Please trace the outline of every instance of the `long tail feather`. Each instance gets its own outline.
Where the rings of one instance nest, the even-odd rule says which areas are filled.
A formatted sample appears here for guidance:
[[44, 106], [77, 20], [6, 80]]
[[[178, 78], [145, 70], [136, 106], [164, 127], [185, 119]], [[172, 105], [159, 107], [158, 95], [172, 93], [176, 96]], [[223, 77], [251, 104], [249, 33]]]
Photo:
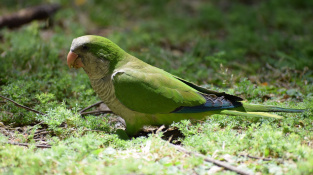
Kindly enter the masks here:
[[242, 102], [242, 105], [243, 111], [248, 112], [278, 112], [295, 113], [300, 113], [304, 112], [304, 109], [298, 109], [284, 108], [273, 106], [263, 105], [253, 104], [249, 104]]
[[222, 109], [221, 114], [233, 115], [237, 115], [249, 117], [263, 117], [272, 118], [281, 119], [284, 117], [274, 114], [259, 112], [243, 112], [231, 110], [223, 110]]

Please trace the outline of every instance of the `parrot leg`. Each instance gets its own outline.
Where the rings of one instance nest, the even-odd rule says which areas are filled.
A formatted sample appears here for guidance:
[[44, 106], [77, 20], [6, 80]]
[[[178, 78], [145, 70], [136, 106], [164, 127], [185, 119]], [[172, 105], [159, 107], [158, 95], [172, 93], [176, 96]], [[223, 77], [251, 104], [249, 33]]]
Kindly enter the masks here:
[[137, 127], [139, 126], [127, 124], [126, 127], [125, 133], [126, 132], [128, 136], [133, 136], [137, 133], [139, 132], [142, 127]]
[[126, 130], [118, 129], [117, 128], [116, 133], [120, 139], [125, 140], [129, 140], [130, 138], [125, 131]]
[[126, 126], [125, 133], [126, 131], [127, 135], [131, 137], [138, 133], [142, 128], [143, 126], [147, 124], [144, 119], [147, 118], [143, 115], [141, 114], [133, 115], [131, 114], [126, 117], [128, 118], [123, 118], [125, 122]]

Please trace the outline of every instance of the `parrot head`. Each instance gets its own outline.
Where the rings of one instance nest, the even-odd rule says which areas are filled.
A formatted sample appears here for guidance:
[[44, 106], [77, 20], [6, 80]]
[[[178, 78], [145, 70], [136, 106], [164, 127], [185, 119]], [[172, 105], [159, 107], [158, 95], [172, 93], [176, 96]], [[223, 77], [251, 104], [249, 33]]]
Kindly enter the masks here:
[[89, 78], [94, 79], [102, 78], [109, 74], [113, 71], [115, 66], [123, 57], [122, 55], [126, 53], [115, 44], [109, 40], [103, 37], [91, 35], [86, 35], [74, 39], [67, 57], [67, 63], [70, 68], [74, 67], [75, 68], [83, 68], [89, 77]]

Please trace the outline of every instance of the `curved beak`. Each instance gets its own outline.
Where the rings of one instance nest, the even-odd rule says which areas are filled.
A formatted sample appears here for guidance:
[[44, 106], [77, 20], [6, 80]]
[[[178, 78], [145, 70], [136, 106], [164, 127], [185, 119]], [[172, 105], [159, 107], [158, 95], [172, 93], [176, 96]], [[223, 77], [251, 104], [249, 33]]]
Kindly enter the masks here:
[[70, 51], [67, 56], [67, 63], [69, 67], [70, 68], [74, 68], [72, 67], [77, 68], [84, 67], [84, 65], [81, 60], [81, 58], [79, 58], [77, 54], [71, 51]]

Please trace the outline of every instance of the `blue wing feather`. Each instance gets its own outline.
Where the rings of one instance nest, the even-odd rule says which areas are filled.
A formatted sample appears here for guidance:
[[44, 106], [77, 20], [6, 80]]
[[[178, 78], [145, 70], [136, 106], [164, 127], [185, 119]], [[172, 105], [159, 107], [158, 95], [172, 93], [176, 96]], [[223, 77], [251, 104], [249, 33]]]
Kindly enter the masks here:
[[219, 110], [226, 109], [234, 108], [242, 106], [242, 103], [237, 101], [231, 101], [227, 99], [225, 99], [223, 95], [219, 97], [213, 94], [201, 94], [205, 97], [206, 101], [207, 102], [201, 105], [195, 106], [189, 107], [191, 106], [183, 106], [178, 108], [171, 113], [199, 113], [203, 112]]

